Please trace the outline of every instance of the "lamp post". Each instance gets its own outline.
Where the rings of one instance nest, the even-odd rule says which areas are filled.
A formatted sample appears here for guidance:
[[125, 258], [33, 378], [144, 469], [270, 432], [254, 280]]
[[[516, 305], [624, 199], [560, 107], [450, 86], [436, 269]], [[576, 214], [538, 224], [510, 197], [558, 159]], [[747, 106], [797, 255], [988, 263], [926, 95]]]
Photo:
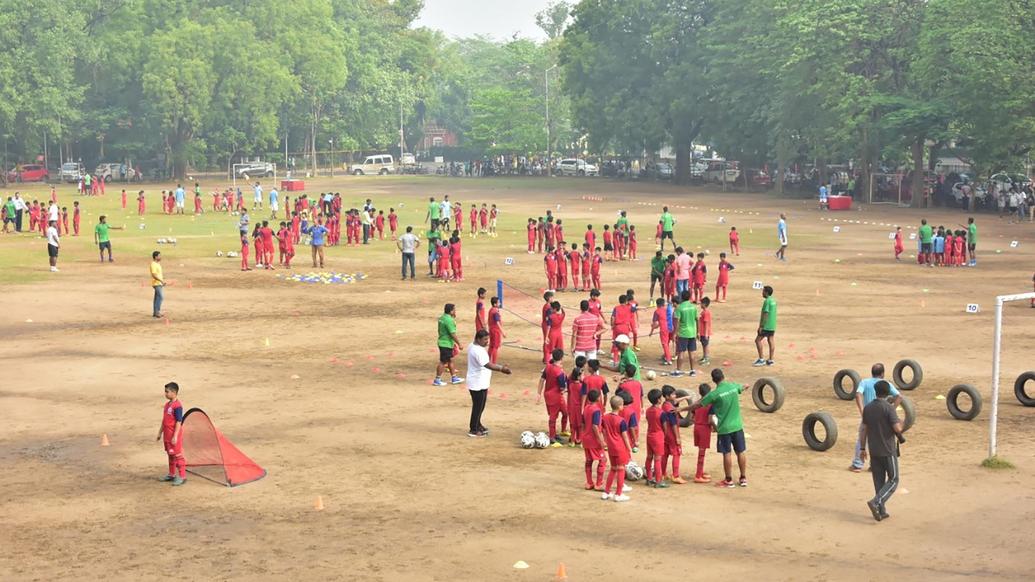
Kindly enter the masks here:
[[550, 113], [549, 80], [549, 72], [559, 67], [556, 63], [544, 72], [546, 101], [545, 105], [547, 142], [547, 151], [546, 168], [548, 176], [552, 174], [552, 151]]
[[333, 139], [328, 139], [330, 154], [330, 164], [329, 162], [330, 170], [330, 177], [334, 178], [333, 177], [334, 163], [333, 146]]

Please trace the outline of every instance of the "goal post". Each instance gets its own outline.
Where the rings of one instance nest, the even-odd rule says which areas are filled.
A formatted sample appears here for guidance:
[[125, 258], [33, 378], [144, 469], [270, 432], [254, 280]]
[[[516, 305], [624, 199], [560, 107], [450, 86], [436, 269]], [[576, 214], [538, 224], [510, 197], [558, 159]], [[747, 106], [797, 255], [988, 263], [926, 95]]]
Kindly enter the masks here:
[[903, 206], [902, 197], [903, 180], [905, 179], [905, 174], [899, 173], [890, 174], [888, 173], [870, 173], [869, 189], [867, 195], [869, 204], [890, 204]]
[[1000, 369], [1000, 355], [1003, 305], [1008, 302], [1030, 300], [1035, 299], [1035, 292], [996, 296], [995, 308], [994, 339], [992, 370], [992, 405], [989, 423], [989, 458], [995, 457], [997, 453], [997, 433]]

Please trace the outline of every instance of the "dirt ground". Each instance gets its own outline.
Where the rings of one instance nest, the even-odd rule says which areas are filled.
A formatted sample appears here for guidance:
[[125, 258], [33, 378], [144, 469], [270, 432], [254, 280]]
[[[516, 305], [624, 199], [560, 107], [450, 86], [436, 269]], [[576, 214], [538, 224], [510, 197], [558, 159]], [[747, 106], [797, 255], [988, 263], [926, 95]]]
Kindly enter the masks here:
[[[183, 578], [193, 580], [552, 580], [560, 562], [572, 580], [630, 579], [659, 580], [688, 575], [754, 580], [1029, 579], [1035, 563], [1027, 534], [1035, 517], [1035, 409], [1022, 408], [1012, 396], [1013, 378], [1034, 367], [1035, 309], [1012, 303], [1004, 318], [999, 448], [1017, 469], [992, 472], [979, 466], [988, 446], [994, 295], [1030, 291], [1035, 252], [1035, 229], [981, 214], [978, 269], [930, 269], [892, 260], [889, 224], [965, 223], [958, 211], [866, 207], [859, 211], [823, 214], [802, 200], [594, 180], [474, 180], [427, 178], [345, 178], [310, 185], [309, 193], [332, 187], [357, 207], [365, 197], [400, 210], [402, 224], [420, 224], [428, 195], [451, 194], [453, 201], [499, 204], [503, 212], [500, 238], [465, 240], [465, 283], [400, 282], [392, 243], [330, 250], [328, 270], [369, 275], [353, 285], [307, 285], [276, 278], [284, 271], [240, 273], [236, 259], [216, 258], [215, 250], [236, 250], [234, 217], [207, 215], [195, 219], [159, 216], [151, 187], [146, 231], [117, 209], [116, 194], [83, 201], [85, 236], [66, 238], [59, 275], [47, 274], [42, 240], [28, 236], [0, 236], [0, 259], [9, 271], [0, 290], [0, 355], [3, 359], [0, 437], [0, 580]], [[774, 285], [779, 306], [777, 366], [767, 371], [787, 387], [786, 403], [777, 414], [762, 414], [742, 395], [748, 441], [750, 488], [729, 490], [691, 484], [655, 491], [634, 483], [629, 504], [605, 503], [582, 489], [582, 451], [575, 449], [522, 450], [516, 439], [522, 430], [546, 430], [545, 410], [533, 401], [540, 366], [533, 352], [505, 347], [501, 359], [516, 370], [510, 378], [496, 373], [485, 419], [491, 438], [466, 437], [469, 397], [463, 387], [432, 388], [435, 321], [446, 301], [458, 304], [461, 339], [471, 337], [476, 287], [494, 288], [498, 278], [533, 295], [545, 284], [540, 258], [525, 254], [523, 222], [551, 207], [575, 235], [626, 208], [641, 232], [642, 261], [605, 264], [602, 279], [607, 306], [629, 286], [645, 304], [654, 228], [663, 203], [674, 207], [677, 240], [692, 249], [709, 249], [712, 266], [732, 224], [744, 234], [727, 304], [714, 306], [713, 362], [732, 361], [728, 376], [748, 385], [759, 376], [751, 341], [761, 303], [753, 281]], [[863, 502], [873, 493], [869, 475], [848, 472], [857, 422], [854, 404], [835, 399], [830, 378], [841, 367], [866, 372], [874, 361], [892, 365], [902, 357], [923, 364], [924, 383], [910, 394], [920, 414], [903, 449], [901, 488], [888, 506], [893, 518], [875, 524]], [[165, 455], [154, 439], [163, 403], [162, 384], [177, 380], [185, 408], [201, 407], [236, 445], [270, 472], [260, 481], [230, 490], [195, 477], [178, 489], [155, 481], [165, 470]], [[985, 398], [985, 409], [973, 423], [952, 420], [939, 396], [959, 381], [977, 385]], [[823, 454], [806, 448], [801, 433], [801, 419], [817, 409], [831, 412], [841, 427], [837, 445]], [[144, 287], [151, 248], [165, 253], [168, 324], [150, 318], [150, 290]], [[130, 227], [113, 235], [118, 263], [99, 265], [91, 245], [94, 215], [104, 211]], [[507, 339], [535, 347], [538, 329], [505, 312]], [[791, 243], [786, 264], [773, 257], [777, 213], [787, 212]], [[533, 319], [539, 303], [513, 293], [508, 308]], [[642, 363], [656, 363], [661, 348], [655, 338], [643, 339]], [[167, 226], [180, 244], [155, 247]], [[722, 473], [718, 454], [706, 460], [712, 476]], [[687, 446], [682, 471], [692, 470], [695, 451]], [[572, 309], [583, 294], [562, 294], [560, 300]], [[311, 271], [301, 253], [294, 272]], [[977, 315], [963, 312], [967, 303], [981, 304]], [[685, 377], [672, 385], [697, 387]], [[75, 199], [62, 187], [62, 203]]]

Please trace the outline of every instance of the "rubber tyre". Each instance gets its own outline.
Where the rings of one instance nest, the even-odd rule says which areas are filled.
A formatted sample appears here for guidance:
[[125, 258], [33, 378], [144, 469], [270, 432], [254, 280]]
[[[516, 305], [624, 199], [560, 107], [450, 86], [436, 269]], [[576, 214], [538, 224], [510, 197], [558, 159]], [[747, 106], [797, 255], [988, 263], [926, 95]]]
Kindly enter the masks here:
[[[907, 359], [903, 359], [895, 365], [892, 376], [895, 386], [900, 390], [913, 390], [921, 385], [923, 378], [923, 371], [921, 366], [915, 360]], [[906, 367], [910, 367], [913, 372], [913, 379], [908, 383], [904, 382], [902, 376], [902, 372]]]
[[[678, 413], [679, 419], [679, 426], [682, 428], [688, 428], [693, 426], [693, 414], [689, 412], [684, 412], [682, 413]], [[675, 393], [676, 397], [685, 397], [691, 395], [688, 391], [681, 389], [677, 389]]]
[[905, 433], [914, 425], [917, 417], [917, 411], [913, 402], [907, 396], [901, 396], [900, 406], [902, 407], [904, 415], [902, 432]]
[[[842, 369], [835, 374], [833, 378], [833, 390], [838, 399], [848, 401], [854, 400], [856, 391], [861, 381], [861, 377], [856, 371], [849, 369]], [[852, 388], [850, 392], [843, 391], [843, 379], [846, 377], [852, 381]]]
[[353, 175], [356, 176], [360, 176], [364, 175], [364, 172], [362, 170], [358, 169], [357, 169], [353, 171]]
[[1029, 396], [1025, 389], [1025, 384], [1030, 381], [1035, 381], [1035, 371], [1029, 371], [1021, 374], [1016, 380], [1014, 386], [1014, 390], [1015, 396], [1021, 404], [1027, 407], [1035, 407], [1035, 396]]
[[[822, 452], [832, 448], [836, 443], [838, 435], [837, 426], [836, 422], [830, 414], [826, 412], [821, 411], [812, 413], [806, 416], [802, 425], [802, 431], [804, 439], [807, 445], [813, 450]], [[822, 425], [826, 433], [826, 438], [820, 442], [815, 433], [815, 425], [818, 423]]]
[[[982, 405], [982, 398], [979, 392], [974, 386], [967, 384], [958, 384], [950, 389], [946, 396], [946, 402], [949, 413], [954, 419], [969, 421], [977, 417], [981, 411]], [[969, 397], [972, 403], [971, 409], [964, 411], [958, 406], [957, 399], [960, 393], [966, 393]]]
[[[774, 413], [782, 407], [785, 397], [785, 391], [781, 383], [775, 378], [764, 377], [758, 379], [754, 384], [751, 390], [752, 397], [754, 404], [759, 411], [766, 413]], [[772, 388], [774, 393], [772, 402], [766, 402], [764, 398], [764, 391], [767, 386]]]
[[379, 175], [383, 176], [388, 174], [388, 171], [385, 169], [383, 168], [379, 171]]

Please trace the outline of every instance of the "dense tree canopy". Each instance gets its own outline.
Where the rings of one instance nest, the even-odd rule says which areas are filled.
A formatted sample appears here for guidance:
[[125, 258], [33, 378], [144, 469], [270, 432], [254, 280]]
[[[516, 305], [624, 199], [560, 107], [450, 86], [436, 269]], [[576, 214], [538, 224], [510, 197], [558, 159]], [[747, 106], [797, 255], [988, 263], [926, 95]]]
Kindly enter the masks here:
[[548, 40], [470, 38], [450, 40], [439, 32], [412, 27], [424, 4], [415, 0], [0, 0], [0, 126], [9, 162], [30, 160], [45, 149], [90, 162], [131, 158], [183, 173], [189, 165], [225, 168], [242, 157], [289, 149], [313, 164], [330, 142], [337, 151], [383, 150], [399, 144], [401, 123], [407, 149], [415, 149], [432, 120], [456, 134], [466, 153], [542, 155], [547, 151], [643, 157], [669, 146], [676, 152], [678, 179], [687, 179], [691, 143], [703, 144], [752, 166], [816, 160], [818, 166], [852, 160], [860, 168], [930, 166], [933, 155], [951, 146], [984, 174], [1018, 167], [1035, 144], [1035, 2], [1024, 0], [589, 0], [553, 2], [536, 17]]

